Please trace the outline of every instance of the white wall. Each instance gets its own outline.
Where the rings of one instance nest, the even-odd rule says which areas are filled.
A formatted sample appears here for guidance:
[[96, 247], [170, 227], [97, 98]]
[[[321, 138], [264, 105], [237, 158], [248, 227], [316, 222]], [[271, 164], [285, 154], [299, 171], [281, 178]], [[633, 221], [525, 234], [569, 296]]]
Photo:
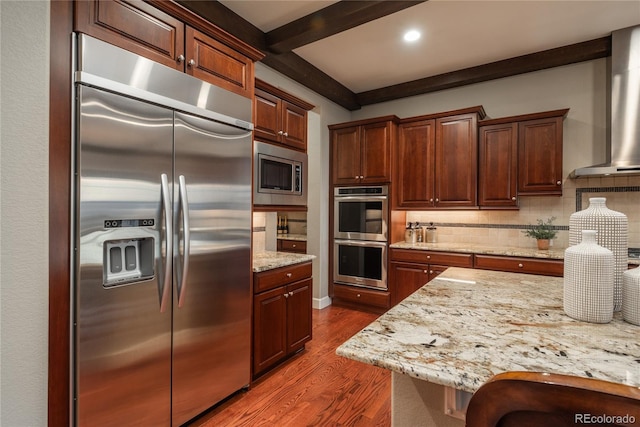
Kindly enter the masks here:
[[0, 216], [0, 425], [8, 427], [26, 427], [45, 426], [47, 421], [48, 297], [48, 115], [49, 63], [49, 3], [45, 1], [13, 1], [1, 0], [0, 5], [0, 170], [1, 175], [0, 194], [1, 209]]

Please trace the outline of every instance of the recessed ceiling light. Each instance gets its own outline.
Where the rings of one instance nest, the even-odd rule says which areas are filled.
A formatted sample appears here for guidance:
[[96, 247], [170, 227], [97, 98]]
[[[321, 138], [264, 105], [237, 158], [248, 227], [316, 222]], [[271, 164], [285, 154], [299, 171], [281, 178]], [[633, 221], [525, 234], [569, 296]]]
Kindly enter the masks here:
[[407, 42], [413, 42], [417, 40], [421, 37], [421, 33], [419, 31], [415, 30], [410, 30], [405, 33], [403, 39]]

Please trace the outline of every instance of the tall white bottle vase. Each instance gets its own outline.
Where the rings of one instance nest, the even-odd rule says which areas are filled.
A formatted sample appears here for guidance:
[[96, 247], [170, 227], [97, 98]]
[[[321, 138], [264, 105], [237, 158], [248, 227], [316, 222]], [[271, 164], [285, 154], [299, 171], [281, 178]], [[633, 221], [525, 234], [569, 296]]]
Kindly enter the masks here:
[[564, 265], [564, 290], [563, 307], [566, 314], [577, 320], [595, 323], [607, 323], [612, 320], [614, 308], [613, 298], [614, 294], [614, 256], [612, 251], [597, 244], [596, 239], [597, 232], [593, 230], [583, 230], [581, 243], [570, 247], [565, 250]]
[[613, 252], [615, 265], [614, 270], [614, 310], [619, 312], [622, 308], [622, 295], [623, 273], [628, 267], [628, 220], [625, 214], [606, 208], [606, 198], [599, 197], [589, 199], [590, 204], [586, 209], [576, 212], [570, 216], [569, 229], [569, 246], [580, 244], [582, 230], [597, 230], [597, 243]]
[[623, 272], [623, 305], [622, 309], [623, 319], [628, 322], [636, 325], [640, 325], [640, 267]]

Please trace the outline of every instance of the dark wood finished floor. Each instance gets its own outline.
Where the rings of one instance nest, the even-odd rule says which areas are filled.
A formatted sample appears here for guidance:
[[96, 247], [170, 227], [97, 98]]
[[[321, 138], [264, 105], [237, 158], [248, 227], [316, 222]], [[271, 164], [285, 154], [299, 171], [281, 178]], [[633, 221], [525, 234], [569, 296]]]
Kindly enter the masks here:
[[375, 319], [377, 315], [331, 306], [322, 310], [313, 310], [313, 338], [304, 351], [296, 355], [282, 366], [276, 368], [256, 381], [248, 392], [241, 392], [192, 423], [192, 427], [253, 426], [329, 426], [333, 427], [342, 426], [391, 426], [391, 379], [389, 371], [340, 357], [335, 354], [335, 349], [350, 337]]

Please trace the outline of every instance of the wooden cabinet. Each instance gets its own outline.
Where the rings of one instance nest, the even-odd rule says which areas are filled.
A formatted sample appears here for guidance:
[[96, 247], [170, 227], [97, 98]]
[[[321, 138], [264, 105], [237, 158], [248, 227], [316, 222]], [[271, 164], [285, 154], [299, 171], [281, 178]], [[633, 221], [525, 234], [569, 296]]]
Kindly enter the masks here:
[[395, 196], [394, 206], [401, 209], [456, 208], [472, 208], [477, 206], [477, 177], [478, 143], [477, 127], [478, 119], [484, 117], [484, 111], [481, 106], [467, 109], [407, 119], [400, 122], [398, 147], [395, 156], [395, 179], [393, 183]]
[[434, 159], [435, 151], [435, 120], [431, 119], [399, 124], [396, 173], [393, 185], [397, 198], [397, 207], [406, 208], [420, 208], [434, 206], [435, 195], [434, 197], [435, 165]]
[[391, 182], [391, 148], [395, 141], [397, 116], [387, 116], [380, 118], [329, 126], [331, 133], [331, 158], [332, 180], [334, 185], [371, 184], [379, 184]]
[[391, 296], [390, 292], [382, 290], [376, 290], [354, 286], [334, 284], [333, 289], [334, 292], [333, 296], [335, 305], [344, 305], [359, 309], [363, 309], [376, 312], [383, 312], [390, 308]]
[[315, 107], [261, 80], [256, 80], [256, 87], [254, 99], [254, 134], [256, 138], [273, 142], [301, 151], [306, 151], [307, 145], [307, 111]]
[[563, 120], [566, 111], [562, 116], [558, 116], [525, 121], [518, 123], [518, 194], [539, 195], [562, 195], [563, 165], [562, 159], [563, 151]]
[[503, 256], [485, 255], [480, 255], [475, 255], [474, 267], [480, 269], [526, 273], [561, 277], [563, 276], [564, 264], [562, 260], [532, 258]]
[[473, 267], [473, 254], [416, 250], [396, 249], [391, 248], [390, 253], [391, 260], [390, 264], [389, 287], [392, 293], [394, 304], [398, 303], [440, 274], [448, 268], [453, 266], [470, 268]]
[[208, 22], [174, 2], [160, 1], [145, 2], [138, 0], [80, 0], [75, 3], [75, 15], [74, 30], [87, 34], [165, 65], [187, 73], [202, 80], [247, 97], [252, 97], [254, 88], [254, 61], [262, 58], [264, 54], [245, 43], [233, 38]]
[[563, 121], [569, 110], [564, 109], [488, 120], [480, 122], [479, 177], [479, 203], [480, 207], [501, 208], [510, 208], [517, 207], [517, 198], [521, 196], [552, 195], [562, 195], [562, 183]]
[[312, 295], [311, 262], [293, 265], [254, 274], [253, 376], [255, 377], [301, 349], [312, 337]]
[[284, 239], [279, 238], [277, 241], [277, 251], [284, 252], [300, 253], [305, 254], [307, 249], [307, 244], [305, 241]]
[[517, 208], [518, 204], [517, 195], [517, 141], [518, 127], [516, 123], [507, 123], [479, 127], [479, 133], [478, 203], [480, 207], [501, 208]]

